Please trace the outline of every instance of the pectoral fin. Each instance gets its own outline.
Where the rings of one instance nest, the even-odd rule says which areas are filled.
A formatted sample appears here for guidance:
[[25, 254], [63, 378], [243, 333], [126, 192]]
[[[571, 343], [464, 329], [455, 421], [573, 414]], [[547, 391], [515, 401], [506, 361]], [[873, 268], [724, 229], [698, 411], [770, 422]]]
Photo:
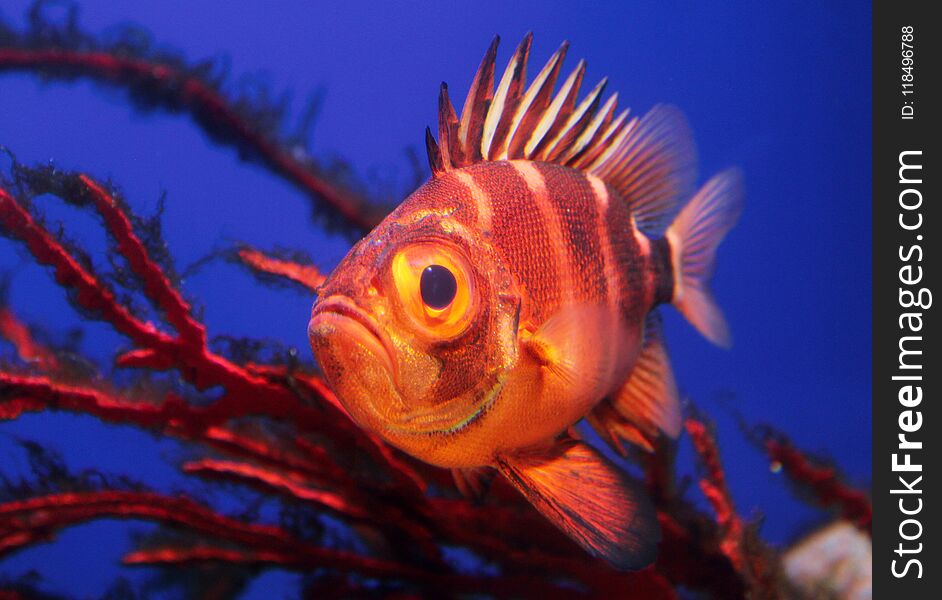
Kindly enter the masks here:
[[497, 461], [499, 470], [542, 514], [594, 556], [602, 557], [615, 567], [623, 570], [643, 568], [653, 562], [661, 535], [654, 506], [641, 485], [586, 443], [574, 439], [559, 443], [547, 452], [503, 457]]
[[613, 346], [616, 340], [623, 340], [626, 334], [607, 306], [587, 304], [571, 306], [560, 310], [545, 321], [527, 341], [526, 346], [532, 355], [555, 377], [566, 383], [578, 388], [587, 395], [602, 394], [611, 386], [618, 356], [617, 352]]

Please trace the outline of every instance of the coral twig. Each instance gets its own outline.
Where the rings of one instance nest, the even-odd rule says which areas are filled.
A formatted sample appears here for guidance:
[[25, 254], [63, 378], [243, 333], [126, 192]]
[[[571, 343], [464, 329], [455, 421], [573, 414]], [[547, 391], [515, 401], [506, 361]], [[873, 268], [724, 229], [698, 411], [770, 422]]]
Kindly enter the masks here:
[[722, 550], [738, 570], [746, 570], [746, 560], [743, 553], [742, 543], [744, 528], [741, 517], [737, 513], [725, 481], [725, 474], [714, 437], [705, 423], [695, 418], [688, 418], [685, 422], [685, 427], [703, 466], [704, 475], [700, 480], [700, 487], [715, 512], [717, 521], [723, 533]]
[[[296, 560], [310, 566], [341, 568], [375, 576], [420, 577], [420, 572], [408, 566], [370, 558], [351, 553], [309, 545], [280, 527], [247, 523], [218, 513], [183, 496], [168, 496], [150, 492], [103, 490], [90, 492], [53, 494], [0, 504], [0, 556], [33, 542], [52, 539], [57, 531], [75, 524], [106, 517], [151, 520], [180, 527], [222, 541], [249, 548], [264, 555], [294, 556]], [[135, 561], [142, 562], [140, 552]]]
[[[0, 43], [0, 71], [20, 71], [37, 74], [43, 77], [69, 80], [81, 77], [97, 82], [125, 88], [146, 108], [160, 107], [170, 111], [187, 113], [218, 142], [236, 147], [241, 156], [253, 158], [306, 193], [312, 200], [325, 209], [337, 224], [344, 223], [358, 232], [368, 231], [382, 218], [384, 210], [322, 174], [302, 145], [280, 138], [270, 127], [270, 123], [257, 122], [245, 105], [230, 98], [200, 70], [186, 66], [181, 60], [142, 52], [132, 44], [114, 44], [113, 48], [78, 30], [73, 23], [67, 31], [39, 18], [37, 29], [19, 32], [7, 27], [5, 41]], [[255, 113], [275, 110], [267, 107], [257, 107]]]
[[[459, 589], [467, 593], [488, 593], [499, 597], [549, 594], [553, 597], [580, 595], [578, 589], [557, 586], [552, 580], [508, 575], [497, 577], [461, 575], [439, 570], [431, 571], [401, 563], [308, 544], [280, 527], [247, 523], [218, 513], [183, 496], [168, 496], [151, 492], [109, 490], [53, 494], [0, 504], [0, 557], [34, 542], [51, 540], [60, 529], [98, 518], [144, 519], [182, 528], [232, 546], [199, 545], [194, 547], [170, 547], [142, 549], [125, 556], [125, 564], [183, 564], [196, 562], [217, 561], [239, 564], [271, 564], [299, 570], [331, 568], [346, 572], [358, 572], [366, 576], [410, 582], [440, 592]], [[676, 598], [670, 585], [653, 571], [625, 576], [625, 589], [645, 598]]]
[[813, 458], [795, 446], [785, 435], [765, 426], [758, 431], [759, 441], [775, 468], [780, 468], [793, 483], [800, 488], [809, 491], [819, 505], [828, 508], [836, 508], [843, 518], [868, 533], [872, 533], [872, 503], [867, 493], [848, 484], [834, 466]]
[[309, 291], [316, 292], [317, 288], [323, 283], [325, 277], [318, 268], [313, 265], [274, 257], [263, 253], [251, 247], [242, 247], [237, 251], [237, 255], [241, 261], [255, 271], [283, 278], [301, 285]]
[[16, 315], [7, 307], [0, 305], [0, 337], [5, 338], [13, 345], [20, 359], [29, 364], [35, 365], [38, 370], [45, 372], [56, 371], [60, 366], [54, 352], [37, 342], [33, 337], [28, 327], [18, 319]]
[[185, 463], [182, 468], [185, 473], [215, 478], [252, 481], [262, 487], [282, 492], [293, 498], [312, 503], [348, 518], [366, 520], [371, 518], [371, 513], [361, 506], [350, 501], [342, 495], [311, 486], [303, 475], [287, 472], [279, 472], [266, 468], [243, 462], [208, 459], [201, 459]]
[[770, 550], [764, 546], [752, 529], [746, 526], [737, 512], [726, 482], [726, 477], [713, 431], [702, 419], [694, 415], [687, 418], [684, 424], [702, 466], [703, 474], [699, 482], [701, 490], [714, 510], [721, 535], [720, 548], [743, 578], [751, 598], [777, 598], [780, 593], [775, 581], [777, 568]]
[[256, 547], [275, 549], [290, 548], [298, 543], [287, 532], [277, 527], [251, 524], [217, 514], [212, 510], [182, 496], [174, 497], [148, 492], [106, 490], [101, 491], [53, 494], [0, 504], [0, 554], [19, 548], [26, 536], [49, 539], [60, 529], [95, 518], [108, 517], [149, 519], [177, 525], [226, 541]]
[[[22, 241], [39, 263], [53, 266], [59, 284], [74, 291], [74, 300], [80, 307], [98, 315], [140, 347], [118, 358], [118, 365], [163, 370], [174, 366], [187, 381], [201, 390], [217, 385], [226, 389], [226, 393], [211, 405], [187, 415], [189, 427], [207, 427], [234, 418], [255, 414], [264, 414], [272, 418], [289, 420], [303, 430], [323, 430], [329, 426], [337, 432], [346, 431], [349, 442], [367, 447], [374, 457], [393, 466], [393, 472], [414, 482], [415, 476], [379, 442], [365, 435], [348, 420], [332, 398], [313, 409], [300, 402], [296, 391], [263, 374], [257, 374], [209, 350], [206, 344], [205, 327], [192, 317], [190, 308], [162, 270], [152, 259], [117, 199], [88, 177], [27, 171], [28, 185], [63, 195], [76, 204], [91, 203], [104, 220], [107, 228], [134, 273], [143, 282], [145, 295], [161, 309], [179, 334], [174, 336], [159, 330], [154, 324], [140, 320], [121, 304], [110, 290], [34, 219], [27, 209], [6, 190], [0, 187], [0, 225], [12, 236]], [[303, 385], [305, 393], [323, 400], [325, 395], [333, 397], [324, 385]], [[303, 383], [311, 383], [314, 378], [308, 377]], [[180, 403], [170, 404], [176, 411]]]

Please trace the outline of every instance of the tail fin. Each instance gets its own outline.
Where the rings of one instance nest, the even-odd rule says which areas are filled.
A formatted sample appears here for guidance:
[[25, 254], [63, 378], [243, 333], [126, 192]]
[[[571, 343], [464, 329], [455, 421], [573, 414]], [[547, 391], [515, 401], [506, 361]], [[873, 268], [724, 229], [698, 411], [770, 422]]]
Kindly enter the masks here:
[[712, 342], [723, 347], [730, 347], [731, 341], [728, 326], [709, 289], [709, 283], [714, 270], [716, 249], [726, 234], [736, 222], [742, 210], [743, 202], [742, 173], [734, 169], [716, 175], [705, 184], [682, 210], [667, 230], [666, 236], [670, 245], [675, 280], [673, 303], [694, 327]]

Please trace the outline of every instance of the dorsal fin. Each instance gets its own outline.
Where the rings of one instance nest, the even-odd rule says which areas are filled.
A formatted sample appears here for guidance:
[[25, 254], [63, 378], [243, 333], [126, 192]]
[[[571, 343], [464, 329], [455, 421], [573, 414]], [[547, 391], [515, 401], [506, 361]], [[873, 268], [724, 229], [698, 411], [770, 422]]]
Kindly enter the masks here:
[[610, 184], [630, 205], [637, 225], [649, 233], [660, 234], [677, 212], [679, 202], [690, 195], [696, 175], [695, 151], [686, 121], [678, 109], [660, 105], [641, 117], [633, 116], [626, 110], [617, 112], [617, 93], [602, 102], [605, 78], [584, 98], [577, 102], [585, 71], [585, 62], [581, 60], [554, 95], [554, 90], [569, 44], [564, 42], [550, 58], [527, 88], [525, 76], [533, 34], [527, 34], [518, 46], [494, 90], [496, 52], [499, 38], [495, 37], [488, 49], [474, 78], [459, 119], [447, 98], [447, 88], [443, 88], [439, 109], [439, 138], [437, 147], [440, 157], [430, 157], [430, 162], [443, 171], [485, 161], [525, 159], [555, 163], [592, 173]]
[[614, 187], [629, 204], [637, 224], [648, 233], [661, 234], [679, 210], [680, 202], [692, 195], [696, 174], [696, 156], [687, 120], [678, 108], [667, 105], [657, 105], [639, 120], [634, 120], [610, 149], [585, 168]]

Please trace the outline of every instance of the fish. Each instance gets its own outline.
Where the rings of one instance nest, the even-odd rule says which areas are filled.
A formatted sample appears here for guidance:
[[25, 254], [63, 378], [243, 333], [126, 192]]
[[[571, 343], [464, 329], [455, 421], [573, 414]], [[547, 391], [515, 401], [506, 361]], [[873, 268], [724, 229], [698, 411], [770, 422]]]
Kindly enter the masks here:
[[730, 330], [709, 289], [718, 245], [739, 218], [743, 203], [742, 176], [736, 168], [717, 174], [696, 191], [696, 153], [687, 121], [678, 108], [662, 104], [639, 116], [625, 110], [616, 115], [617, 93], [603, 100], [606, 78], [578, 99], [587, 64], [582, 60], [556, 89], [568, 42], [556, 51], [528, 86], [526, 74], [532, 34], [525, 36], [494, 88], [498, 36], [490, 45], [473, 80], [459, 117], [443, 82], [439, 93], [437, 138], [426, 128], [426, 144], [432, 176], [355, 245], [320, 287], [308, 326], [310, 345], [325, 378], [352, 419], [393, 446], [429, 464], [452, 469], [458, 488], [469, 495], [481, 494], [496, 472], [508, 480], [538, 511], [591, 554], [622, 570], [640, 569], [655, 561], [660, 534], [655, 506], [639, 481], [575, 432], [573, 426], [584, 419], [622, 456], [633, 446], [650, 452], [659, 438], [678, 438], [683, 413], [661, 329], [659, 306], [671, 304], [709, 341], [728, 347]]

